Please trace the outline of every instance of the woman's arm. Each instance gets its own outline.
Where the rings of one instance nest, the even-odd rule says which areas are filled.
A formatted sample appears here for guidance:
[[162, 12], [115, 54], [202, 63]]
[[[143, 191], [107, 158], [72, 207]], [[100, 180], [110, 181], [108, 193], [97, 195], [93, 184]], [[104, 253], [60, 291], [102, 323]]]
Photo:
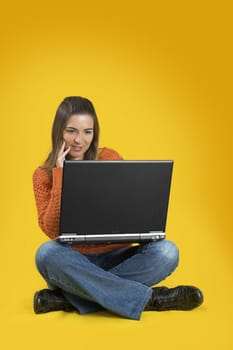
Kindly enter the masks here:
[[52, 184], [49, 177], [46, 171], [42, 168], [37, 168], [33, 175], [33, 185], [36, 203], [38, 215], [38, 221], [39, 225], [44, 233], [52, 239], [58, 236], [59, 230], [60, 211], [61, 195], [62, 180], [62, 176], [63, 168], [52, 168]]
[[[54, 168], [52, 170], [52, 182], [51, 182], [48, 174], [45, 169], [41, 168], [36, 169], [33, 175], [33, 185], [37, 208], [39, 225], [43, 232], [52, 239], [56, 238], [59, 233], [60, 210], [61, 200], [62, 176], [63, 172], [63, 168], [62, 168], [66, 152], [64, 149], [64, 143], [58, 157], [61, 157], [61, 162], [60, 167]], [[123, 159], [117, 152], [111, 149], [107, 148], [103, 148], [99, 150], [98, 159], [101, 160], [119, 160]]]

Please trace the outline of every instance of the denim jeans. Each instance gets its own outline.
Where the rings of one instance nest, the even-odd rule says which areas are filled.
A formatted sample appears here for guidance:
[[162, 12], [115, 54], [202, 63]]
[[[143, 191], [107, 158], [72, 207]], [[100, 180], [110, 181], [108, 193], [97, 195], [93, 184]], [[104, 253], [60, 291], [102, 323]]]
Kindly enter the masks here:
[[65, 245], [52, 241], [43, 244], [38, 250], [36, 256], [36, 264], [39, 271], [47, 283], [50, 289], [54, 289], [59, 288], [72, 305], [82, 314], [94, 312], [105, 309], [127, 318], [139, 320], [142, 312], [152, 295], [152, 290], [150, 287], [158, 283], [171, 274], [178, 264], [178, 250], [175, 244], [167, 240], [161, 240], [154, 242], [144, 243], [137, 246], [128, 247], [105, 253], [85, 255], [73, 250], [69, 245]]

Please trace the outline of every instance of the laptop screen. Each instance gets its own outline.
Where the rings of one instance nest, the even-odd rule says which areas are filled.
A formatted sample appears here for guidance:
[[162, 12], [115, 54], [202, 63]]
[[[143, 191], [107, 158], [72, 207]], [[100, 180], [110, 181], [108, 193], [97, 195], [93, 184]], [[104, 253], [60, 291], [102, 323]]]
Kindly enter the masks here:
[[165, 231], [172, 173], [173, 161], [127, 161], [65, 161], [63, 171], [62, 198], [61, 204], [60, 227], [60, 234], [66, 233], [87, 234], [131, 233], [140, 232]]

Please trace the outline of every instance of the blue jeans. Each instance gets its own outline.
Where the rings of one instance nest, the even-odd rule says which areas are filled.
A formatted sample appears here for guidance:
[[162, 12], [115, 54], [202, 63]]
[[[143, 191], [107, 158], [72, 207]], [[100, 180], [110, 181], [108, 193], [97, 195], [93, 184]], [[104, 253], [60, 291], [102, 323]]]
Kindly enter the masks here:
[[175, 244], [167, 240], [161, 240], [156, 242], [144, 243], [139, 245], [120, 249], [105, 253], [85, 255], [73, 250], [69, 245], [65, 245], [52, 241], [43, 244], [38, 250], [36, 256], [36, 264], [39, 271], [47, 283], [49, 288], [54, 289], [59, 288], [70, 303], [82, 314], [94, 312], [99, 310], [106, 309], [119, 315], [138, 321], [145, 306], [151, 297], [153, 291], [150, 287], [158, 283], [164, 279], [174, 271], [178, 264], [178, 250]]

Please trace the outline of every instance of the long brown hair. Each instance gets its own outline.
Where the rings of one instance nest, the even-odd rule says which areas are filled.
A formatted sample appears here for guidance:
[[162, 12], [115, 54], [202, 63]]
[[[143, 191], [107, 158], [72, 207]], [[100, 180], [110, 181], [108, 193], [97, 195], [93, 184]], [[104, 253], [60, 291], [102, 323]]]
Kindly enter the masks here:
[[52, 169], [56, 166], [57, 157], [63, 141], [63, 132], [67, 122], [72, 115], [77, 114], [86, 114], [90, 115], [93, 119], [94, 125], [94, 136], [91, 144], [84, 156], [84, 160], [94, 160], [97, 158], [99, 135], [99, 125], [98, 120], [95, 109], [91, 101], [86, 98], [78, 96], [72, 96], [70, 97], [66, 97], [59, 106], [56, 112], [52, 128], [52, 150], [49, 154], [45, 162], [46, 165], [45, 168], [49, 175], [51, 176]]

